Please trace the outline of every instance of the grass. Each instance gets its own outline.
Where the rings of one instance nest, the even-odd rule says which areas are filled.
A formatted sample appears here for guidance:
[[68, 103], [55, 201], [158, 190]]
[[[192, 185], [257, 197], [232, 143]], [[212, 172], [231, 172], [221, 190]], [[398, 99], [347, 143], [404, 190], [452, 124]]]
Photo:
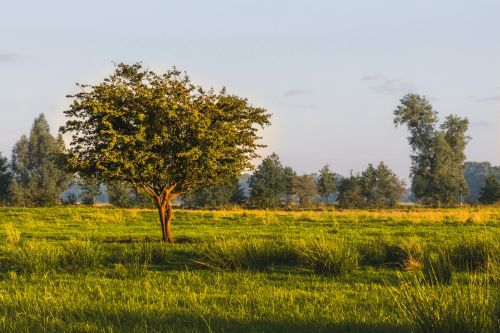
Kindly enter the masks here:
[[[0, 208], [0, 331], [13, 332], [138, 332], [415, 332], [494, 332], [498, 327], [499, 305], [494, 296], [499, 292], [499, 270], [500, 208], [488, 207], [439, 210], [421, 209], [366, 211], [285, 212], [281, 211], [176, 211], [173, 227], [178, 244], [161, 244], [156, 212], [150, 210], [70, 207], [46, 209]], [[427, 323], [434, 323], [435, 328], [427, 329]]]

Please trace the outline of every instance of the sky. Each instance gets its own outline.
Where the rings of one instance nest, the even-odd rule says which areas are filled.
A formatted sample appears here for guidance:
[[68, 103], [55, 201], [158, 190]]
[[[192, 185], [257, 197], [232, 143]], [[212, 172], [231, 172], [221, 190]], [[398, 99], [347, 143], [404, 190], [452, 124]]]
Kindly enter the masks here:
[[265, 107], [272, 115], [272, 125], [262, 132], [263, 142], [269, 146], [260, 152], [264, 156], [276, 151], [284, 165], [292, 166], [298, 173], [317, 172], [325, 163], [342, 175], [364, 170], [369, 163], [385, 162], [401, 177], [408, 179], [410, 162], [406, 128], [394, 128], [392, 113], [404, 94], [411, 92], [426, 95], [442, 119], [450, 113], [469, 118], [470, 124], [468, 133], [472, 138], [466, 150], [467, 160], [500, 163], [500, 0], [453, 1], [449, 0], [310, 1], [294, 0], [128, 1], [124, 0], [46, 1], [0, 1], [0, 152], [10, 157], [12, 147], [22, 134], [28, 133], [34, 118], [42, 112], [46, 115], [54, 135], [64, 122], [63, 112], [71, 101], [64, 96], [75, 91], [75, 83], [97, 84], [113, 71], [113, 62], [133, 63], [139, 61], [154, 71], [162, 72], [174, 66], [186, 71], [195, 83], [205, 87], [226, 88], [230, 92], [248, 99], [255, 106]]

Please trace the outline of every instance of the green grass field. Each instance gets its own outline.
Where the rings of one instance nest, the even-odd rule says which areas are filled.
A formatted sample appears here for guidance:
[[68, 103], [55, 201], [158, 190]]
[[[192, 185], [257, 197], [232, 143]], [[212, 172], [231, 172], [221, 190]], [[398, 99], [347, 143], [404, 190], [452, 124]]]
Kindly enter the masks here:
[[440, 210], [417, 209], [377, 211], [289, 212], [243, 211], [178, 211], [174, 217], [173, 230], [177, 244], [160, 244], [161, 233], [156, 210], [63, 207], [44, 209], [0, 208], [0, 331], [6, 332], [374, 332], [496, 332], [499, 328], [500, 304], [499, 300], [500, 208], [489, 207]]

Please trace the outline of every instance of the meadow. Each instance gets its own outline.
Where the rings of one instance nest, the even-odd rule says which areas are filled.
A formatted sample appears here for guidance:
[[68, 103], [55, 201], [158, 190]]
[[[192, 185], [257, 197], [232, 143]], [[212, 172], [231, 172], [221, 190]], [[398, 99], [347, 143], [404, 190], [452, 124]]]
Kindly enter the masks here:
[[412, 207], [392, 210], [277, 211], [228, 210], [222, 211], [176, 211], [173, 223], [176, 244], [163, 244], [157, 214], [155, 210], [72, 207], [53, 208], [0, 208], [0, 332], [350, 332], [499, 332], [500, 300], [500, 207], [469, 207], [436, 210]]

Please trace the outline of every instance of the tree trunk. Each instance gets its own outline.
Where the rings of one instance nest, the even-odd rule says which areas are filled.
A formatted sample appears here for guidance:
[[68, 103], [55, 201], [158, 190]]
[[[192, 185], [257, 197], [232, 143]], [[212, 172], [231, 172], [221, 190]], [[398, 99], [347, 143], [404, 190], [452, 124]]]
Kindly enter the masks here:
[[171, 231], [171, 221], [173, 216], [173, 212], [170, 200], [166, 198], [163, 199], [163, 202], [160, 198], [156, 198], [156, 204], [159, 214], [160, 222], [162, 230], [162, 241], [170, 243], [173, 243], [174, 241]]

